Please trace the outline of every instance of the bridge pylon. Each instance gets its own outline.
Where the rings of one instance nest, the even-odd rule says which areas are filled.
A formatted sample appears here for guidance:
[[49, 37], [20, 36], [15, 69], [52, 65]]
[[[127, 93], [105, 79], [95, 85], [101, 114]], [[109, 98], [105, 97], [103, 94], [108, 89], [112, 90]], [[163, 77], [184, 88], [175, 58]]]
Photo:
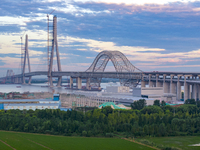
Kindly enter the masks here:
[[[22, 72], [22, 84], [25, 84], [25, 74], [26, 60], [27, 58], [28, 64], [28, 70], [30, 74], [31, 71], [30, 62], [28, 48], [28, 36], [26, 33], [25, 45], [24, 58]], [[29, 77], [29, 81], [28, 84], [31, 84], [31, 77]]]
[[[60, 72], [61, 70], [61, 65], [60, 60], [58, 47], [57, 36], [57, 18], [55, 15], [53, 18], [53, 34], [52, 45], [50, 53], [50, 58], [48, 72], [48, 79], [51, 87], [52, 85], [53, 87], [52, 74], [53, 63], [54, 53], [54, 46], [56, 50], [57, 62], [58, 71]], [[58, 76], [58, 81], [57, 86], [61, 86], [61, 82], [62, 78], [61, 75], [59, 78]]]

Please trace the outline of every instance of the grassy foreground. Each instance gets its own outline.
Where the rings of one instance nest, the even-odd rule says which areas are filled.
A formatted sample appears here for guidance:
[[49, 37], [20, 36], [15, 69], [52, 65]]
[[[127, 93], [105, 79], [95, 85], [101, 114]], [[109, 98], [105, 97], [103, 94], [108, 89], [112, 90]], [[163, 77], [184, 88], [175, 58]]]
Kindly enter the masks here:
[[146, 150], [153, 150], [152, 148], [146, 147], [142, 145], [121, 139], [111, 138], [91, 138], [75, 137], [55, 136], [46, 135], [32, 134], [26, 133], [12, 132], [0, 131], [0, 149], [5, 150], [13, 150], [11, 149], [24, 150], [26, 149], [31, 150], [36, 150], [34, 149], [41, 150], [46, 149], [61, 150], [65, 150], [69, 149], [76, 150], [94, 150], [92, 149], [99, 150], [120, 150], [124, 149], [129, 150], [129, 149]]
[[190, 146], [194, 144], [199, 144], [200, 142], [200, 136], [184, 136], [180, 137], [180, 136], [178, 137], [160, 137], [146, 138], [138, 139], [138, 141], [145, 139], [149, 141], [153, 142], [157, 145], [163, 145], [168, 146], [175, 147], [179, 148], [183, 150], [200, 150], [200, 146]]

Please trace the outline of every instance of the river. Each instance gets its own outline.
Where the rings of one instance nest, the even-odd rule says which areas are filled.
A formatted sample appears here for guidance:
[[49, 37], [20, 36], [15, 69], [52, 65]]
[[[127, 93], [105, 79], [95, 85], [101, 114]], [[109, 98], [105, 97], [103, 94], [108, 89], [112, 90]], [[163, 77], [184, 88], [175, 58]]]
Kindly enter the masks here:
[[[67, 89], [64, 87], [56, 87], [56, 86], [52, 88], [48, 87], [44, 87], [48, 85], [44, 83], [39, 83], [41, 84], [35, 84], [27, 85], [29, 84], [24, 85], [20, 84], [0, 84], [0, 92], [5, 93], [14, 92], [18, 92], [22, 93], [27, 92], [52, 92], [52, 90], [55, 90], [55, 92], [62, 93], [68, 93], [66, 92], [71, 91], [73, 90]], [[101, 87], [104, 89], [112, 83], [101, 83]], [[111, 84], [114, 85], [120, 85], [118, 81], [116, 84]], [[65, 85], [67, 85], [67, 83], [62, 84]], [[83, 85], [84, 87], [84, 84]]]

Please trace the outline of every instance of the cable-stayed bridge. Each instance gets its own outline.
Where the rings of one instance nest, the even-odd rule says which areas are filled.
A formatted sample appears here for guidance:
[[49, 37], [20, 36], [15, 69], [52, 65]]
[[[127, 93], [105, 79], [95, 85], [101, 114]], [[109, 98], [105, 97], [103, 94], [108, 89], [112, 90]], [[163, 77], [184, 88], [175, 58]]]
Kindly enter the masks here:
[[[25, 84], [25, 78], [28, 78], [29, 84], [31, 84], [31, 77], [36, 76], [43, 75], [48, 76], [49, 86], [53, 86], [53, 78], [58, 78], [57, 86], [61, 86], [62, 76], [70, 76], [70, 88], [73, 88], [73, 79], [76, 79], [77, 90], [82, 88], [82, 80], [85, 79], [86, 81], [86, 89], [90, 91], [92, 87], [96, 87], [100, 88], [100, 85], [102, 78], [116, 78], [120, 80], [121, 85], [133, 87], [140, 82], [142, 88], [149, 87], [162, 87], [164, 93], [172, 94], [176, 95], [177, 99], [181, 99], [181, 86], [184, 86], [184, 100], [189, 98], [200, 99], [200, 73], [190, 72], [159, 72], [155, 71], [151, 72], [145, 72], [131, 64], [124, 54], [118, 51], [103, 51], [98, 54], [91, 65], [87, 70], [83, 72], [77, 71], [62, 71], [61, 66], [57, 38], [57, 18], [58, 17], [54, 16], [53, 23], [53, 35], [52, 44], [50, 50], [47, 57], [48, 63], [48, 71], [38, 71], [32, 72], [30, 67], [30, 63], [28, 49], [28, 36], [26, 36], [25, 48], [23, 61], [22, 68], [22, 73], [14, 75], [13, 70], [8, 70], [6, 77], [0, 78], [0, 83], [6, 83], [6, 79], [12, 83], [16, 83]], [[115, 72], [105, 72], [105, 68], [110, 60], [115, 68]], [[58, 71], [53, 71], [54, 48], [56, 53]], [[28, 68], [29, 72], [25, 74], [26, 59], [28, 62]]]

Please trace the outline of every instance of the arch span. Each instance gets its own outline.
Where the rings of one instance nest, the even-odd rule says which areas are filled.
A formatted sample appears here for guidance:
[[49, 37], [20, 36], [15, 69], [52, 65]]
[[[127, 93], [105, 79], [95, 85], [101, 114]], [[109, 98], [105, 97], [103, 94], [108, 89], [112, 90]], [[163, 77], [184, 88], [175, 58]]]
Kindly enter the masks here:
[[86, 71], [87, 72], [104, 72], [104, 71], [109, 60], [111, 60], [115, 68], [116, 72], [143, 72], [143, 71], [137, 68], [133, 65], [130, 62], [123, 53], [122, 53], [118, 51], [101, 51], [96, 57], [92, 64]]

